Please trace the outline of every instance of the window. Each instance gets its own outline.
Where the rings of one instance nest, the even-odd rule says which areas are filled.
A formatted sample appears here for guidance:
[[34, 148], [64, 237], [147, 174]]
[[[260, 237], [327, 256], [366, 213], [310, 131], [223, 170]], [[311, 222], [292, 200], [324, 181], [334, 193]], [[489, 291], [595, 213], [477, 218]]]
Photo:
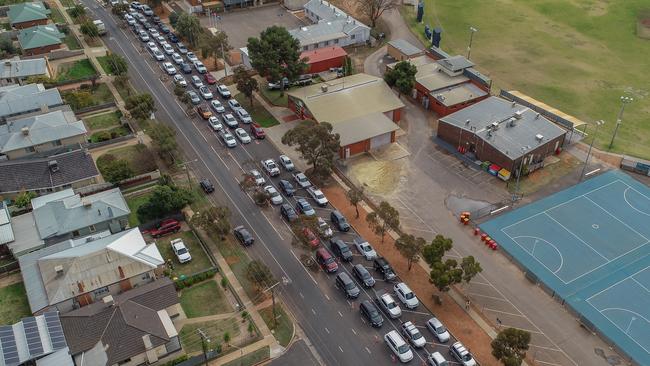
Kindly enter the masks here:
[[339, 42], [339, 39], [335, 39], [334, 42], [336, 44], [340, 43]]
[[353, 33], [351, 36], [351, 39], [355, 39], [356, 37], [355, 33], [354, 35]]
[[307, 51], [309, 47], [308, 46], [304, 46], [303, 49], [303, 51]]
[[90, 225], [88, 228], [91, 233], [93, 233], [97, 230], [96, 229], [94, 225]]
[[61, 146], [62, 144], [61, 140], [59, 139], [54, 141], [53, 140], [53, 145], [56, 146]]
[[151, 274], [149, 272], [145, 272], [147, 273], [142, 274], [141, 279], [144, 280], [149, 280], [151, 278]]
[[31, 153], [35, 152], [35, 148], [32, 146], [28, 146], [30, 147], [25, 148], [25, 150], [27, 153]]
[[99, 288], [93, 291], [93, 295], [94, 294], [96, 298], [103, 297], [110, 292], [107, 286], [105, 287]]
[[73, 237], [78, 237], [80, 234], [78, 230], [76, 230], [72, 232]]

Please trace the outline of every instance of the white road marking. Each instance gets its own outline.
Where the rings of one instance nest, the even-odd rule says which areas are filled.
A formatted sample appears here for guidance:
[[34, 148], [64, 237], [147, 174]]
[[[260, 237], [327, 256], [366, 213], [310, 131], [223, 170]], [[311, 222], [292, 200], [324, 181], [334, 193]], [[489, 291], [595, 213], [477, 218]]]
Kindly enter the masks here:
[[339, 317], [343, 317], [342, 313], [339, 311], [338, 310], [338, 314], [341, 316]]
[[514, 316], [518, 317], [522, 317], [526, 318], [523, 315], [509, 312], [498, 310], [490, 308], [484, 307], [483, 309], [487, 311], [499, 313]]
[[304, 299], [304, 295], [300, 292], [299, 291], [299, 296], [303, 299]]
[[316, 311], [312, 308], [311, 307], [311, 312], [315, 315], [316, 315]]
[[351, 330], [356, 336], [357, 334], [357, 333], [354, 328], [351, 328]]
[[326, 294], [324, 294], [325, 298], [329, 301], [330, 299], [328, 295]]
[[371, 351], [367, 348], [369, 347], [365, 347], [365, 350], [369, 353], [367, 354], [371, 354]]
[[329, 335], [330, 333], [330, 332], [328, 328], [326, 327], [324, 329]]
[[284, 239], [282, 235], [280, 233], [272, 223], [270, 220], [263, 211], [260, 211], [269, 224], [277, 234], [283, 242], [284, 240]]
[[341, 353], [344, 353], [342, 348], [341, 347], [340, 345], [339, 347], [339, 351], [340, 349]]
[[[317, 285], [318, 285], [317, 281], [314, 278], [302, 264], [302, 263], [293, 251], [294, 250], [290, 250], [290, 251], [296, 260], [300, 263], [300, 267], [302, 267], [309, 276], [313, 282]], [[325, 296], [327, 296], [326, 294]]]

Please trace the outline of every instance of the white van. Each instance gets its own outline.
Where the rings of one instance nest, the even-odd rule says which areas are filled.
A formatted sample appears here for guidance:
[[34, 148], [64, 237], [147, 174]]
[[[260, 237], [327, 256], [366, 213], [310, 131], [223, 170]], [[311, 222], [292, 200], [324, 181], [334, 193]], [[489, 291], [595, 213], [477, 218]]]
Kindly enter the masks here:
[[410, 347], [397, 331], [393, 330], [388, 333], [384, 336], [384, 339], [389, 348], [402, 363], [407, 363], [413, 359], [413, 353]]

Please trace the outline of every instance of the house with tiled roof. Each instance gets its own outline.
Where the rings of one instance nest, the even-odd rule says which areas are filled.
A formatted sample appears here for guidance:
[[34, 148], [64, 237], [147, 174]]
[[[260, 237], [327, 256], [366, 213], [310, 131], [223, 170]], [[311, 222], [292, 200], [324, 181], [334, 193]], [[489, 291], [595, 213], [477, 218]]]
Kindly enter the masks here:
[[24, 55], [32, 56], [30, 55], [44, 54], [61, 47], [65, 35], [59, 31], [55, 25], [39, 25], [27, 28], [21, 30], [18, 35], [18, 40]]
[[10, 21], [11, 26], [18, 29], [22, 29], [39, 25], [45, 25], [48, 21], [48, 17], [52, 12], [45, 6], [43, 2], [39, 1], [35, 1], [33, 2], [28, 2], [12, 5], [9, 8], [7, 15]]

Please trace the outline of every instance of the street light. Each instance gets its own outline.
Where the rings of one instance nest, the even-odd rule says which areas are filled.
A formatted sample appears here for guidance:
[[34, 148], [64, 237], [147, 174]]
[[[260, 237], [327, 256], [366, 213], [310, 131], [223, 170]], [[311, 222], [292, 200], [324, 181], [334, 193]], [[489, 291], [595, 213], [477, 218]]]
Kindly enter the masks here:
[[612, 147], [619, 128], [622, 122], [622, 119], [626, 104], [632, 103], [633, 99], [634, 98], [626, 96], [622, 96], [620, 97], [621, 103], [621, 108], [618, 115], [616, 122], [616, 125], [613, 134], [612, 138], [609, 145], [608, 150], [611, 150]]
[[467, 57], [468, 61], [470, 58], [471, 49], [473, 38], [474, 33], [478, 31], [478, 29], [474, 27], [470, 26], [469, 31], [470, 29], [470, 36], [468, 48]]
[[591, 152], [598, 130], [600, 126], [605, 124], [606, 123], [602, 120], [598, 120], [600, 121], [596, 121], [596, 128], [594, 132], [594, 136], [592, 138], [584, 164], [582, 171], [580, 175], [579, 182], [583, 180], [585, 172]]

